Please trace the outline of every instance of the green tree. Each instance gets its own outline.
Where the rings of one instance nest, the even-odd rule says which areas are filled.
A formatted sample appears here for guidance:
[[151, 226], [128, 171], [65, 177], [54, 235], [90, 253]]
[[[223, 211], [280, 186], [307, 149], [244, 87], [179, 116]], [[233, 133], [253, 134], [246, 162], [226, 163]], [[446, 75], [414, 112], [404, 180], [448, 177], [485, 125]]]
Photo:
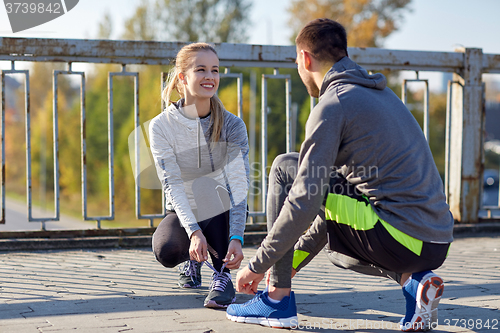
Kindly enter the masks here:
[[141, 4], [137, 7], [133, 16], [126, 20], [125, 25], [125, 31], [121, 38], [129, 40], [144, 40], [146, 41], [151, 40], [158, 39], [157, 29], [155, 29], [156, 20], [157, 16], [153, 12], [153, 8], [148, 0], [142, 0]]
[[97, 37], [99, 39], [110, 39], [113, 31], [113, 25], [112, 18], [109, 12], [106, 12], [102, 19], [103, 20], [99, 23]]
[[162, 40], [195, 41], [218, 42], [243, 42], [247, 40], [248, 16], [245, 14], [249, 12], [251, 4], [246, 0], [157, 0], [155, 7], [158, 19], [162, 24], [160, 31], [162, 35]]
[[184, 42], [204, 41], [213, 43], [228, 42], [243, 42], [248, 38], [246, 33], [249, 22], [247, 15], [251, 6], [249, 0], [155, 0], [154, 4], [152, 0], [143, 0], [136, 10], [133, 16], [128, 19], [125, 24], [125, 32], [121, 38], [132, 40], [174, 40]]
[[293, 40], [300, 29], [311, 20], [324, 17], [336, 20], [344, 26], [348, 33], [348, 45], [352, 47], [378, 47], [382, 46], [383, 40], [398, 28], [398, 24], [402, 21], [404, 12], [409, 10], [408, 6], [411, 0], [293, 0], [288, 10], [291, 16], [289, 22], [294, 32], [292, 36]]

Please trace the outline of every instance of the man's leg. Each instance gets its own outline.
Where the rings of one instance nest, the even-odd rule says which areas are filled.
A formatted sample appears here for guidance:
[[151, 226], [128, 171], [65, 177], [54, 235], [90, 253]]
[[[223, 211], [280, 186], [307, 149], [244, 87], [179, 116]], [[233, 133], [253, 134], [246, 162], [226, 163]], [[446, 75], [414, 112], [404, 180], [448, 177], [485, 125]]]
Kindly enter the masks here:
[[[429, 243], [410, 237], [379, 218], [366, 197], [356, 194], [354, 187], [345, 180], [340, 178], [332, 186], [325, 205], [325, 214], [327, 222], [328, 236], [328, 246], [331, 251], [361, 260], [390, 272], [401, 272], [400, 280], [407, 303], [405, 317], [400, 321], [402, 331], [428, 330], [437, 324], [437, 307], [443, 291], [443, 280], [431, 271], [441, 266], [445, 259], [450, 244]], [[411, 273], [411, 278], [406, 277]]]
[[[288, 153], [277, 156], [272, 165], [269, 176], [269, 182], [267, 198], [267, 223], [268, 231], [272, 229], [273, 225], [279, 214], [295, 178], [297, 173], [299, 153]], [[280, 301], [283, 297], [290, 295], [291, 287], [291, 278], [294, 249], [292, 247], [271, 269], [270, 273], [269, 288], [269, 295], [272, 299]]]
[[[228, 307], [226, 317], [231, 320], [238, 322], [259, 324], [265, 326], [285, 328], [290, 328], [297, 327], [298, 322], [296, 305], [294, 293], [291, 290], [291, 280], [293, 253], [293, 247], [270, 269], [270, 282], [267, 291], [257, 293], [253, 299], [243, 304], [233, 304]], [[274, 161], [270, 172], [267, 202], [267, 215], [268, 231], [272, 229], [273, 225], [279, 214], [291, 187], [296, 176], [298, 163], [298, 153], [290, 153], [279, 155]]]

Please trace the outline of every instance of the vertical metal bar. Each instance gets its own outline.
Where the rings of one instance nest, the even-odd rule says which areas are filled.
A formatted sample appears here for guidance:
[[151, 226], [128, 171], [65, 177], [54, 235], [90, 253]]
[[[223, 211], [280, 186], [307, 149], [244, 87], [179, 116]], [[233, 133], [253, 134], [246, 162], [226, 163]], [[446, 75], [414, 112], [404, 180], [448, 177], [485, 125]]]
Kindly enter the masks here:
[[108, 175], [109, 197], [109, 215], [114, 217], [114, 144], [113, 139], [114, 141], [113, 110], [113, 73], [108, 73]]
[[135, 76], [134, 85], [135, 90], [134, 99], [134, 118], [135, 138], [135, 158], [136, 164], [135, 162], [136, 174], [135, 190], [136, 204], [136, 216], [138, 220], [141, 215], [141, 211], [140, 178], [140, 157], [139, 136], [142, 132], [140, 123], [140, 119], [138, 103], [138, 93], [139, 95], [138, 86], [138, 78], [139, 77]]
[[[31, 221], [33, 220], [32, 207], [32, 179], [31, 156], [31, 123], [30, 100], [30, 96], [29, 73], [26, 73], [25, 82], [25, 119], [26, 153], [26, 174], [27, 180], [26, 184], [27, 188], [28, 204], [28, 220]], [[45, 222], [40, 220], [41, 224], [41, 230], [45, 230]], [[55, 216], [58, 218], [58, 215]]]
[[[250, 73], [250, 99], [249, 122], [249, 157], [251, 177], [253, 178], [254, 172], [253, 166], [255, 162], [256, 148], [256, 104], [256, 73], [252, 70]], [[249, 200], [248, 202], [249, 208], [249, 212], [253, 212], [255, 210], [254, 203], [255, 195], [253, 186], [253, 182], [251, 181], [252, 186], [250, 186]], [[250, 221], [253, 223], [254, 222], [253, 215]]]
[[243, 119], [243, 96], [242, 98], [243, 90], [243, 83], [242, 85], [243, 79], [243, 74], [241, 73], [231, 73], [229, 69], [230, 68], [226, 68], [224, 73], [220, 74], [220, 78], [236, 78], [237, 80], [237, 114], [239, 118]]
[[88, 209], [87, 162], [87, 156], [86, 133], [87, 129], [86, 122], [85, 82], [84, 73], [71, 72], [70, 74], [78, 74], [82, 75], [81, 95], [81, 144], [82, 152], [81, 156], [82, 170], [82, 208], [84, 220], [91, 220], [96, 221], [96, 228], [100, 229], [102, 220], [114, 220], [114, 169], [113, 138], [113, 97], [112, 93], [113, 85], [113, 73], [108, 73], [108, 110], [107, 114], [108, 126], [108, 174], [109, 196], [109, 216], [89, 216]]
[[291, 79], [287, 78], [285, 82], [286, 90], [286, 133], [287, 137], [286, 142], [286, 149], [287, 153], [291, 152], [292, 150], [292, 126], [291, 121], [292, 123], [291, 110]]
[[312, 111], [316, 105], [317, 103], [317, 99], [311, 96], [310, 97], [310, 109], [311, 113]]
[[[53, 143], [54, 165], [54, 197], [55, 203], [54, 203], [56, 215], [56, 219], [59, 220], [60, 212], [60, 204], [59, 206], [60, 195], [59, 191], [60, 187], [60, 183], [59, 174], [60, 176], [59, 167], [59, 152], [58, 119], [58, 102], [57, 104], [58, 96], [58, 75], [57, 71], [54, 71], [53, 86]], [[31, 205], [31, 197], [30, 199], [30, 207]], [[30, 211], [30, 218], [31, 216], [31, 209]]]
[[424, 92], [423, 111], [423, 132], [426, 139], [429, 143], [429, 109], [430, 111], [429, 104], [429, 87], [428, 80], [424, 79], [419, 79], [417, 71], [417, 79], [403, 80], [402, 89], [402, 100], [405, 105], [407, 105], [407, 86], [408, 82], [424, 82], [425, 86]]
[[[161, 97], [165, 88], [165, 83], [168, 77], [168, 73], [162, 71], [161, 76], [161, 85], [160, 83], [161, 90], [160, 95]], [[166, 195], [164, 190], [163, 189], [163, 184], [161, 184], [162, 186], [161, 190], [162, 194], [162, 215], [165, 215], [166, 211]], [[163, 112], [167, 106], [165, 102], [162, 97], [161, 100], [161, 111], [159, 112]]]
[[243, 118], [243, 74], [239, 72], [239, 77], [238, 75], [237, 80], [238, 100], [238, 118], [239, 116], [242, 120]]
[[262, 207], [264, 212], [266, 212], [267, 190], [267, 156], [267, 101], [267, 80], [265, 75], [263, 73], [262, 78], [262, 95], [261, 126], [261, 159], [262, 187]]
[[87, 148], [86, 141], [86, 122], [85, 83], [85, 76], [86, 75], [82, 74], [81, 79], [81, 88], [80, 92], [81, 104], [80, 121], [81, 129], [80, 127], [81, 143], [81, 171], [82, 205], [82, 215], [86, 220], [87, 214], [87, 181], [86, 183], [87, 175], [87, 157], [86, 152]]
[[1, 209], [0, 224], [5, 224], [5, 180], [6, 173], [5, 162], [5, 109], [6, 111], [5, 103], [6, 99], [5, 98], [5, 76], [4, 71], [1, 71], [1, 112], [1, 151], [2, 149], [1, 158], [1, 184], [0, 188], [1, 192]]
[[406, 94], [407, 88], [407, 80], [403, 80], [402, 87], [402, 100], [405, 105], [407, 104], [407, 92]]
[[286, 146], [287, 152], [291, 152], [291, 128], [290, 124], [291, 120], [291, 79], [290, 75], [285, 75], [279, 74], [279, 70], [275, 68], [272, 75], [262, 74], [262, 131], [261, 136], [262, 152], [261, 150], [262, 158], [262, 186], [263, 196], [262, 198], [263, 212], [254, 212], [254, 214], [266, 214], [267, 186], [267, 152], [268, 148], [267, 143], [267, 115], [268, 109], [267, 98], [268, 94], [267, 89], [267, 79], [286, 79]]
[[424, 121], [423, 119], [424, 127], [424, 133], [425, 137], [429, 143], [429, 87], [428, 80], [421, 80], [425, 83], [424, 98]]
[[452, 96], [452, 82], [450, 79], [447, 84], [447, 89], [446, 112], [445, 145], [445, 193], [447, 203], [449, 198], [449, 190], [450, 168], [450, 151], [451, 129], [451, 124], [452, 120], [451, 116]]

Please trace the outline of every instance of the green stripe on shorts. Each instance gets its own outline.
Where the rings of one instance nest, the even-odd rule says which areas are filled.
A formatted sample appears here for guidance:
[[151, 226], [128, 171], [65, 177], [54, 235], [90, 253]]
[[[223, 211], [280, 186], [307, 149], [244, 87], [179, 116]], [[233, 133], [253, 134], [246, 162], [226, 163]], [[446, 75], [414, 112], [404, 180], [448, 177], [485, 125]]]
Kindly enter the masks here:
[[348, 225], [355, 230], [361, 230], [366, 231], [374, 228], [375, 224], [379, 221], [394, 239], [414, 253], [420, 256], [424, 242], [408, 235], [393, 227], [393, 226], [379, 218], [373, 209], [371, 205], [347, 196], [333, 193], [329, 193], [327, 199], [325, 207], [325, 216], [327, 220], [335, 221], [340, 224]]

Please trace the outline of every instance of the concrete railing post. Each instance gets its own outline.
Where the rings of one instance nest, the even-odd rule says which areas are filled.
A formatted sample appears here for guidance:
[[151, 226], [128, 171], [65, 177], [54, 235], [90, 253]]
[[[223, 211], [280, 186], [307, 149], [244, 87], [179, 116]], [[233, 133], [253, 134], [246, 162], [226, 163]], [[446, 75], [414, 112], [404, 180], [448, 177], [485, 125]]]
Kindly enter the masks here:
[[484, 120], [482, 76], [483, 53], [482, 49], [472, 48], [456, 50], [464, 53], [464, 66], [462, 72], [454, 74], [453, 80], [461, 84], [453, 84], [452, 96], [450, 154], [450, 184], [448, 201], [455, 220], [464, 223], [478, 223], [478, 213], [481, 206], [480, 198], [483, 169], [482, 157], [483, 153], [483, 138]]

